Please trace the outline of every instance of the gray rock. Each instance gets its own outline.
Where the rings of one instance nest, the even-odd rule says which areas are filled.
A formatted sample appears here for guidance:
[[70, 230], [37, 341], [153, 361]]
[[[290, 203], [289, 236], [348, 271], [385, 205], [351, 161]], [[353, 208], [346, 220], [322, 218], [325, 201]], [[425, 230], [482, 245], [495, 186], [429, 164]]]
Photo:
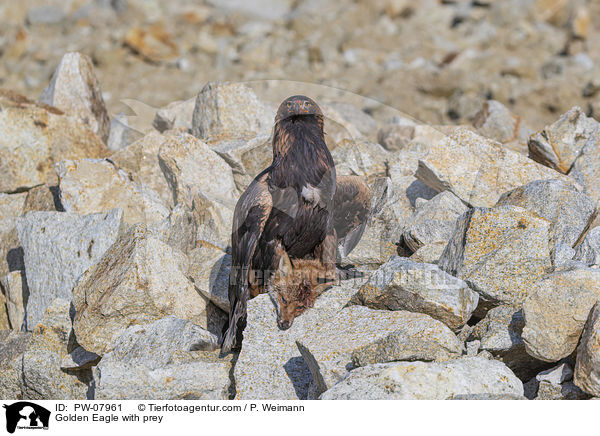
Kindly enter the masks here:
[[404, 191], [393, 184], [389, 178], [381, 178], [376, 180], [370, 185], [371, 197], [371, 212], [364, 232], [358, 244], [347, 256], [341, 259], [341, 264], [354, 264], [362, 267], [375, 268], [384, 263], [389, 257], [398, 253], [398, 244], [401, 239], [404, 220], [408, 218], [413, 211]]
[[561, 363], [561, 364], [552, 368], [543, 371], [536, 375], [536, 379], [539, 383], [544, 381], [556, 385], [562, 384], [563, 382], [573, 380], [573, 370], [569, 364], [565, 363]]
[[152, 123], [153, 127], [157, 129], [161, 133], [167, 130], [176, 129], [183, 129], [189, 132], [192, 128], [192, 118], [195, 106], [196, 98], [191, 98], [184, 101], [176, 101], [171, 103], [165, 107], [158, 110]]
[[59, 177], [60, 199], [65, 211], [86, 214], [104, 212], [114, 208], [121, 208], [123, 212], [123, 220], [129, 225], [141, 222], [151, 224], [158, 222], [168, 216], [169, 212], [168, 206], [163, 202], [158, 193], [148, 186], [138, 181], [133, 181], [131, 175], [128, 171], [118, 168], [111, 160], [83, 159], [78, 161], [62, 161], [58, 163], [56, 169]]
[[585, 263], [590, 266], [600, 266], [600, 227], [596, 227], [591, 230], [588, 233], [581, 244], [576, 249], [574, 259]]
[[591, 117], [587, 117], [580, 107], [575, 106], [560, 117], [557, 121], [540, 132], [532, 135], [529, 141], [529, 156], [534, 160], [563, 173], [568, 174], [575, 163], [587, 147], [596, 146], [598, 141], [599, 123]]
[[211, 148], [231, 167], [236, 186], [239, 191], [243, 192], [257, 175], [271, 164], [272, 160], [272, 147], [270, 134], [263, 134], [248, 138], [241, 138], [221, 141], [211, 144]]
[[133, 226], [116, 241], [97, 263], [87, 270], [80, 278], [73, 290], [73, 302], [76, 313], [73, 324], [78, 343], [88, 351], [103, 355], [112, 349], [117, 338], [131, 325], [149, 323], [169, 315], [189, 320], [205, 328], [208, 324], [207, 313], [207, 302], [195, 289], [184, 273], [187, 267], [187, 260], [183, 254], [176, 251], [151, 235], [143, 225]]
[[453, 329], [458, 329], [468, 321], [476, 307], [479, 299], [479, 295], [470, 289], [465, 282], [446, 273], [434, 265], [415, 262], [409, 259], [394, 256], [371, 275], [367, 283], [363, 285], [353, 299], [358, 303], [376, 309], [399, 310], [405, 310], [424, 313], [443, 322]]
[[268, 294], [260, 295], [248, 302], [247, 324], [241, 350], [234, 371], [234, 377], [237, 391], [236, 398], [241, 400], [260, 399], [306, 399], [309, 394], [309, 387], [313, 382], [310, 370], [297, 348], [296, 340], [302, 337], [310, 330], [326, 321], [347, 304], [355, 290], [342, 285], [330, 288], [317, 298], [314, 306], [295, 319], [293, 325], [287, 330], [280, 330], [277, 326], [277, 318], [274, 306]]
[[36, 400], [47, 399], [57, 400], [72, 399], [91, 399], [91, 371], [83, 371], [76, 375], [67, 374], [61, 370], [61, 362], [67, 356], [71, 332], [70, 301], [58, 298], [50, 304], [43, 318], [33, 330], [31, 343], [24, 355], [22, 360], [23, 376], [23, 398]]
[[0, 398], [8, 400], [16, 400], [22, 398], [23, 373], [22, 358], [28, 347], [31, 340], [31, 333], [17, 332], [13, 331], [0, 341]]
[[56, 185], [55, 163], [67, 159], [100, 158], [108, 156], [109, 151], [100, 138], [85, 125], [63, 113], [59, 109], [30, 101], [26, 97], [4, 90], [0, 90], [0, 155], [0, 192], [10, 192], [21, 191], [45, 183]]
[[336, 173], [339, 175], [355, 175], [365, 177], [370, 181], [374, 180], [378, 177], [384, 177], [387, 175], [386, 170], [387, 163], [390, 158], [388, 151], [384, 149], [381, 145], [358, 139], [356, 140], [344, 139], [331, 153], [336, 166]]
[[483, 137], [461, 127], [453, 134], [437, 142], [431, 147], [426, 157], [420, 159], [416, 177], [430, 187], [438, 191], [449, 190], [466, 203], [474, 207], [491, 207], [495, 205], [502, 194], [534, 180], [557, 179], [571, 180], [566, 176], [532, 161], [521, 154], [508, 149], [496, 142]]
[[44, 103], [58, 108], [69, 115], [74, 117], [86, 125], [104, 141], [106, 142], [109, 136], [110, 123], [108, 113], [102, 97], [102, 93], [99, 82], [95, 76], [92, 61], [89, 57], [78, 52], [69, 52], [63, 56], [54, 73], [48, 85], [42, 93], [39, 100]]
[[269, 134], [276, 113], [261, 102], [252, 90], [243, 84], [239, 83], [228, 83], [210, 82], [204, 86], [196, 99], [192, 120], [192, 134], [203, 141], [212, 142], [219, 140], [250, 137], [260, 134]]
[[20, 331], [23, 328], [25, 319], [25, 302], [29, 297], [29, 291], [24, 271], [12, 271], [2, 279], [2, 286], [6, 294], [6, 305], [8, 318], [12, 329]]
[[573, 185], [561, 180], [542, 180], [531, 182], [502, 195], [496, 206], [508, 205], [519, 206], [537, 214], [551, 222], [550, 233], [554, 245], [565, 244], [572, 247], [591, 223], [596, 214], [596, 202], [585, 194], [578, 192]]
[[533, 284], [552, 269], [549, 236], [550, 222], [522, 208], [513, 206], [501, 206], [493, 209], [475, 208], [462, 215], [459, 219], [454, 233], [438, 263], [439, 267], [449, 273], [466, 281], [469, 287], [480, 294], [480, 306], [486, 309], [503, 304], [519, 305], [524, 302]]
[[451, 399], [457, 397], [498, 396], [523, 397], [523, 384], [502, 362], [476, 357], [463, 357], [463, 358], [440, 363], [436, 362], [397, 362], [371, 365], [353, 370], [340, 382], [321, 395], [321, 400], [344, 399], [387, 399], [419, 399], [436, 400]]
[[536, 375], [540, 369], [547, 364], [527, 354], [524, 342], [521, 336], [524, 325], [524, 319], [521, 310], [512, 306], [502, 305], [489, 310], [484, 318], [475, 325], [469, 336], [469, 340], [480, 340], [480, 350], [490, 352], [496, 358], [502, 361], [522, 380], [527, 380]]
[[127, 147], [131, 144], [143, 137], [143, 134], [131, 127], [125, 113], [121, 112], [114, 116], [110, 121], [108, 138], [106, 142], [108, 148], [112, 151], [118, 151]]
[[82, 216], [72, 213], [50, 212], [30, 212], [17, 221], [17, 232], [23, 248], [29, 294], [26, 310], [26, 327], [29, 331], [40, 321], [48, 305], [57, 297], [71, 300], [73, 287], [81, 274], [97, 262], [117, 238], [122, 226], [123, 211], [119, 209], [114, 209], [109, 212]]
[[169, 140], [170, 136], [166, 135], [162, 135], [155, 131], [151, 131], [131, 144], [117, 151], [111, 155], [110, 159], [119, 169], [123, 170], [137, 182], [149, 187], [158, 194], [165, 205], [169, 207], [173, 207], [173, 195], [169, 184], [166, 180], [160, 165], [158, 156], [161, 145]]
[[541, 360], [549, 362], [557, 361], [571, 354], [576, 348], [587, 318], [594, 304], [600, 297], [600, 269], [578, 268], [564, 271], [559, 271], [545, 277], [535, 284], [523, 306], [523, 313], [525, 320], [525, 324], [522, 334], [528, 354]]
[[231, 256], [219, 249], [208, 245], [204, 245], [193, 250], [188, 254], [189, 264], [187, 275], [192, 281], [198, 291], [219, 308], [228, 313], [229, 311], [229, 298], [228, 294], [229, 276], [231, 265]]
[[475, 116], [473, 121], [473, 125], [481, 135], [486, 137], [508, 145], [515, 151], [527, 151], [525, 144], [532, 131], [524, 124], [519, 116], [512, 113], [508, 108], [498, 101], [492, 100], [487, 100], [483, 105], [481, 109]]
[[216, 348], [217, 338], [207, 331], [185, 320], [169, 316], [149, 324], [137, 325], [127, 328], [118, 339], [113, 350], [105, 355], [99, 363], [95, 374], [96, 386], [95, 399], [183, 399], [222, 400], [228, 398], [230, 364], [229, 359], [219, 359], [215, 354], [200, 351]]
[[447, 242], [452, 235], [457, 218], [469, 209], [466, 205], [451, 192], [446, 191], [438, 194], [429, 201], [420, 202], [411, 218], [405, 223], [403, 234], [404, 240], [410, 249], [414, 251], [418, 250], [422, 246], [436, 242]]
[[442, 242], [436, 242], [422, 246], [411, 255], [410, 259], [416, 262], [422, 263], [437, 264], [448, 242], [440, 241]]
[[580, 389], [572, 382], [567, 382], [560, 384], [554, 384], [546, 381], [538, 382], [535, 400], [578, 400], [589, 399], [589, 395], [588, 395]]
[[360, 306], [351, 306], [344, 309], [329, 320], [309, 331], [297, 341], [298, 347], [311, 372], [319, 393], [323, 392], [345, 377], [348, 370], [354, 367], [399, 360], [444, 360], [459, 356], [462, 352], [463, 346], [449, 328], [442, 323], [424, 314], [400, 311], [375, 310]]
[[382, 145], [387, 151], [398, 151], [404, 149], [413, 138], [415, 133], [415, 125], [408, 125], [388, 124], [380, 129], [378, 133], [378, 143]]
[[584, 329], [580, 343], [578, 347], [575, 371], [575, 384], [589, 394], [596, 396], [600, 396], [600, 301], [598, 301], [590, 313]]

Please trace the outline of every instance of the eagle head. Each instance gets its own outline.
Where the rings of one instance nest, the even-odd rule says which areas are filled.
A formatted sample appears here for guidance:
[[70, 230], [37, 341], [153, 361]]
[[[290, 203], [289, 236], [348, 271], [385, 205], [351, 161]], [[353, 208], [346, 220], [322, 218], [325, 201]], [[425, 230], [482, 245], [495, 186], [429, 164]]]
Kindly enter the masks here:
[[286, 98], [281, 104], [278, 109], [275, 121], [276, 123], [285, 119], [303, 116], [314, 116], [323, 117], [322, 112], [318, 105], [310, 98], [302, 95], [296, 95]]

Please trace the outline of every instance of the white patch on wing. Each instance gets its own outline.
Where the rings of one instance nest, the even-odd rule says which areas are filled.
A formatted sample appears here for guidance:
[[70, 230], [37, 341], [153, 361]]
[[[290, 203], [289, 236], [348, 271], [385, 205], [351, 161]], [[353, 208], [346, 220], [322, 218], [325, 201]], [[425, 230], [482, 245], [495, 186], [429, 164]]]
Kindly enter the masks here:
[[302, 197], [308, 202], [314, 204], [318, 204], [320, 201], [320, 197], [321, 193], [320, 189], [317, 188], [309, 184], [308, 185], [303, 187], [301, 193]]

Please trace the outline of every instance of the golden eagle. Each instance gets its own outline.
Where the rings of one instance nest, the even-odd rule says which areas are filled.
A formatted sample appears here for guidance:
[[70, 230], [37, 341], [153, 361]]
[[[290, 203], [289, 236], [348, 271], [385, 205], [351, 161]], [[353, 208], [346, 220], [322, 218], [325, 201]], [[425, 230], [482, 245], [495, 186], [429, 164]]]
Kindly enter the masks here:
[[281, 104], [276, 115], [272, 144], [273, 158], [271, 165], [257, 176], [238, 200], [234, 214], [232, 230], [232, 263], [228, 289], [230, 303], [229, 322], [223, 339], [222, 353], [241, 346], [242, 334], [246, 324], [246, 300], [263, 292], [270, 275], [278, 266], [281, 256], [280, 250], [275, 248], [282, 246], [290, 259], [318, 259], [325, 265], [335, 266], [338, 242], [342, 240], [345, 254], [353, 248], [360, 238], [368, 217], [370, 202], [370, 194], [366, 185], [360, 178], [351, 176], [341, 177], [336, 181], [335, 165], [324, 140], [323, 119], [322, 111], [314, 101], [306, 96], [298, 95], [287, 98]]

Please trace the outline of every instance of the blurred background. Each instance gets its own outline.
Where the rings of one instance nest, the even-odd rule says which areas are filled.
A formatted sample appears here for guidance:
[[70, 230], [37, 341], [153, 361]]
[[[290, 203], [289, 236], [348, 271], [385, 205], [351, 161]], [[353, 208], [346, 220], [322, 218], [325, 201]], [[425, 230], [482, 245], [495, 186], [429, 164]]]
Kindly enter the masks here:
[[600, 0], [386, 0], [364, 1], [338, 0], [20, 0], [0, 0], [0, 85], [37, 100], [65, 51], [81, 51], [92, 58], [111, 117], [121, 111], [132, 113], [120, 100], [132, 98], [154, 107], [194, 97], [206, 82], [215, 80], [248, 81], [255, 84], [262, 98], [276, 105], [291, 88], [281, 80], [317, 84], [311, 96], [318, 99], [324, 89], [340, 89], [344, 94], [368, 97], [356, 103], [378, 120], [388, 115], [379, 101], [423, 122], [434, 124], [470, 123], [486, 99], [499, 100], [536, 131], [575, 105], [600, 120]]

